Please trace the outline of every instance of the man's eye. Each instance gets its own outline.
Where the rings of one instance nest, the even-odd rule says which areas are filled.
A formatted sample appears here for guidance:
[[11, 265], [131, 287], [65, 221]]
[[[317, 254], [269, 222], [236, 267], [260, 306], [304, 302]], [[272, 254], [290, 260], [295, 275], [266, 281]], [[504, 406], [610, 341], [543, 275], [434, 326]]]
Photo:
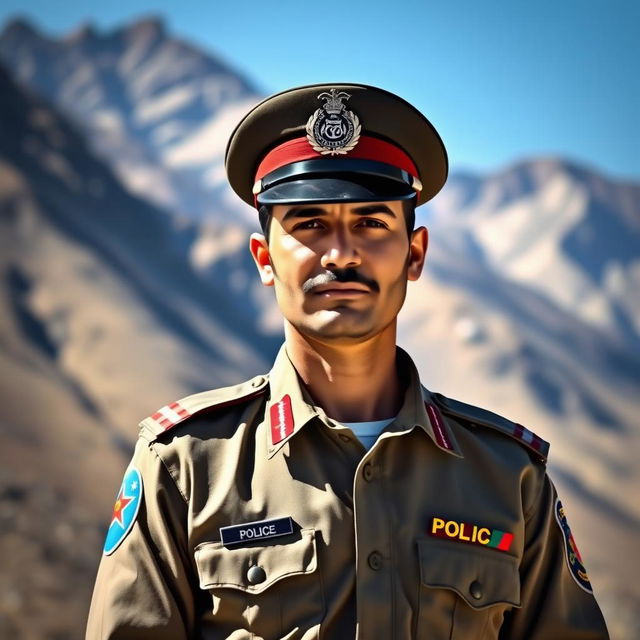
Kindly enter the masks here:
[[359, 222], [357, 226], [361, 226], [371, 228], [386, 228], [386, 224], [379, 220], [371, 218], [364, 218]]
[[319, 220], [315, 219], [311, 219], [300, 223], [295, 226], [294, 230], [307, 229], [318, 229], [322, 228], [322, 224]]

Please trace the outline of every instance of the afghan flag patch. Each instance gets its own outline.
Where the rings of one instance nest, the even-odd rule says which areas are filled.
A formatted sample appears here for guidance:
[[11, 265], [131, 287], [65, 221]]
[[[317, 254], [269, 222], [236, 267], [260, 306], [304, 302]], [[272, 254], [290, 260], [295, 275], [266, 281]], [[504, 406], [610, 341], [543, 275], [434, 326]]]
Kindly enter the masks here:
[[565, 545], [565, 555], [570, 573], [579, 586], [589, 594], [593, 593], [589, 578], [571, 531], [561, 501], [557, 498], [554, 509], [556, 520], [562, 532]]

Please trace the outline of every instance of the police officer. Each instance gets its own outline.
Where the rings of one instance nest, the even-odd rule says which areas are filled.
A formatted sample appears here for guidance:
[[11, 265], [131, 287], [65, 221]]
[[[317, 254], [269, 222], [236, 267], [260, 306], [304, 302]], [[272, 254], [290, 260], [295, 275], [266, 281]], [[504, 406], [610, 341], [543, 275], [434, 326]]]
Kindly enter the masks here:
[[258, 208], [263, 234], [252, 234], [250, 248], [263, 284], [273, 288], [284, 319], [286, 339], [270, 373], [231, 387], [197, 394], [163, 407], [141, 423], [140, 437], [118, 495], [94, 592], [87, 633], [90, 640], [111, 638], [300, 639], [396, 638], [463, 639], [592, 639], [609, 637], [557, 492], [544, 469], [549, 445], [528, 429], [489, 412], [441, 396], [422, 386], [411, 358], [396, 346], [396, 318], [404, 300], [407, 282], [419, 278], [427, 250], [427, 229], [414, 229], [414, 209], [439, 192], [447, 177], [447, 154], [435, 129], [415, 108], [391, 93], [364, 85], [334, 84], [299, 87], [270, 97], [250, 111], [233, 132], [227, 149], [226, 166], [230, 184], [242, 199]]

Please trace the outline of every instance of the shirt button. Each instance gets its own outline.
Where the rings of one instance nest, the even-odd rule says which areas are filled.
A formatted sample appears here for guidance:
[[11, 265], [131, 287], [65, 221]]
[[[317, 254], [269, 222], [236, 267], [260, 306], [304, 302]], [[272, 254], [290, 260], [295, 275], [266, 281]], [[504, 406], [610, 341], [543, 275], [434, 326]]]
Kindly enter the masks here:
[[483, 595], [482, 587], [481, 583], [477, 581], [474, 581], [470, 584], [469, 591], [472, 597], [477, 600], [481, 599]]
[[373, 468], [371, 464], [372, 463], [366, 463], [363, 469], [363, 476], [365, 480], [365, 481], [370, 482], [373, 480], [374, 474]]
[[266, 574], [263, 568], [257, 565], [249, 568], [247, 575], [247, 579], [249, 583], [254, 585], [262, 583], [266, 580]]
[[368, 563], [369, 567], [375, 571], [381, 570], [382, 566], [382, 561], [383, 563], [382, 557], [380, 553], [375, 551], [369, 555], [368, 559]]

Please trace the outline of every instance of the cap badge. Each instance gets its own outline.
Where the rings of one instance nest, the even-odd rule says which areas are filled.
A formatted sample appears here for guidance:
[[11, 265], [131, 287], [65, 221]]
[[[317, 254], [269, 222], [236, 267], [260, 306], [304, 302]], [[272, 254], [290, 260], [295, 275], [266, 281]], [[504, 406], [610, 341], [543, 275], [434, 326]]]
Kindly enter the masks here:
[[318, 100], [324, 100], [324, 106], [316, 110], [306, 124], [307, 139], [314, 150], [324, 155], [344, 155], [353, 149], [358, 143], [361, 131], [361, 127], [358, 117], [351, 111], [347, 110], [343, 100], [347, 100], [351, 97], [348, 93], [331, 88], [328, 92], [324, 92], [318, 95]]

